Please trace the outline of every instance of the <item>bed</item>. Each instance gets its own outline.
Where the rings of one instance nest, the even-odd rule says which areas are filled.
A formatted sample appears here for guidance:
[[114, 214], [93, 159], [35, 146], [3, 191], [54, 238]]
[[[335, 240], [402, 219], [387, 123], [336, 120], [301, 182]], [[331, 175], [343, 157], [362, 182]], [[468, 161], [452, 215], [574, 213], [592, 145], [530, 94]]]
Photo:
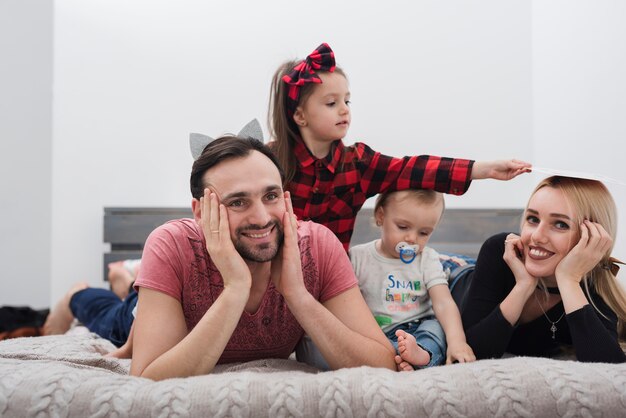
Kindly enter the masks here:
[[412, 373], [401, 373], [367, 367], [321, 372], [291, 360], [261, 360], [243, 364], [221, 366], [211, 375], [154, 382], [147, 379], [127, 376], [129, 361], [104, 358], [102, 354], [114, 349], [110, 343], [83, 330], [74, 329], [64, 336], [21, 338], [0, 342], [0, 416], [103, 417], [107, 416], [168, 417], [205, 416], [228, 417], [315, 417], [362, 417], [449, 416], [453, 417], [522, 416], [535, 417], [558, 416], [623, 417], [626, 406], [626, 365], [586, 364], [571, 361], [521, 357], [436, 367]]
[[[77, 325], [63, 336], [20, 338], [0, 341], [0, 416], [118, 417], [133, 416], [178, 417], [209, 416], [230, 417], [337, 416], [350, 417], [449, 416], [453, 417], [518, 416], [565, 416], [614, 417], [623, 416], [626, 409], [626, 365], [578, 363], [567, 358], [553, 359], [514, 357], [436, 367], [411, 373], [400, 373], [368, 367], [323, 372], [293, 360], [264, 359], [241, 364], [221, 365], [211, 375], [154, 382], [147, 379], [128, 376], [129, 361], [103, 357], [115, 346]], [[458, 252], [475, 257], [483, 239], [495, 232], [517, 229], [520, 210], [449, 209], [432, 245], [440, 251]], [[105, 240], [109, 245], [103, 261], [140, 256], [143, 242], [137, 239], [165, 220], [190, 214], [186, 209], [105, 208]], [[377, 229], [370, 223], [371, 210], [364, 210], [358, 220], [355, 242], [362, 242], [377, 237]]]

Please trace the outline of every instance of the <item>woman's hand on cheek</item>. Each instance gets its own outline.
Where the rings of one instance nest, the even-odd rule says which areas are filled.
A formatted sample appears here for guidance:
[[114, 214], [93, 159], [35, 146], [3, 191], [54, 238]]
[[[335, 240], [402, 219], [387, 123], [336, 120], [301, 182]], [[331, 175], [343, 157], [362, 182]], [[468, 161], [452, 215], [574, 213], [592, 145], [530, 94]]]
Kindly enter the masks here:
[[249, 289], [251, 285], [251, 276], [249, 268], [235, 248], [230, 235], [230, 230], [227, 212], [225, 206], [219, 202], [218, 198], [216, 193], [207, 188], [204, 192], [204, 196], [200, 199], [201, 213], [201, 225], [205, 237], [207, 250], [213, 262], [223, 277], [225, 288], [229, 286], [240, 286], [244, 289]]
[[503, 247], [505, 248], [503, 258], [513, 273], [517, 284], [527, 286], [534, 288], [537, 285], [538, 279], [530, 275], [526, 269], [523, 258], [524, 250], [524, 246], [519, 236], [515, 234], [508, 234]]
[[556, 268], [555, 274], [557, 282], [568, 281], [572, 281], [579, 283], [585, 275], [595, 267], [605, 256], [612, 244], [612, 238], [600, 224], [584, 220], [581, 226], [581, 237], [579, 241], [561, 261]]

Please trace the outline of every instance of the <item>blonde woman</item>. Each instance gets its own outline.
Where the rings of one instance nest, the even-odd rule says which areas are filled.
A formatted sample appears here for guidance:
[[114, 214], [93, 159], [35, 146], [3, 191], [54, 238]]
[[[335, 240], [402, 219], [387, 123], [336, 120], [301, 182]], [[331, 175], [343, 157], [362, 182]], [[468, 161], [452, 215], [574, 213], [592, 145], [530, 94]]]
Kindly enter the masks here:
[[578, 360], [588, 362], [625, 362], [626, 357], [618, 341], [618, 323], [622, 324], [626, 319], [626, 296], [616, 277], [618, 266], [611, 256], [617, 228], [617, 213], [614, 201], [606, 187], [598, 181], [555, 176], [543, 180], [532, 193], [523, 216], [520, 235], [503, 233], [489, 238], [480, 251], [463, 307], [462, 318], [468, 342], [478, 359], [500, 357], [506, 352], [516, 355], [539, 356], [557, 356], [564, 347], [572, 347]]

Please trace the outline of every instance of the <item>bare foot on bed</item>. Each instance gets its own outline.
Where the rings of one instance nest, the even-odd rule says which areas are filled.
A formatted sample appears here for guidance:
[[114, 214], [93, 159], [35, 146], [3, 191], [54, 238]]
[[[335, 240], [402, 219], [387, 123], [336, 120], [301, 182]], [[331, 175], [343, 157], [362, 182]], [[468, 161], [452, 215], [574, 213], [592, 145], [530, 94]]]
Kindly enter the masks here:
[[430, 354], [416, 343], [416, 339], [413, 335], [409, 334], [402, 330], [397, 330], [396, 335], [398, 338], [398, 351], [402, 360], [414, 366], [426, 366], [430, 361]]
[[128, 359], [132, 358], [133, 345], [134, 335], [134, 321], [130, 329], [128, 338], [126, 342], [120, 347], [113, 351], [109, 353], [104, 355], [104, 357], [123, 359]]
[[105, 357], [110, 358], [127, 359], [133, 358], [132, 357], [132, 344], [127, 343], [111, 352], [108, 353], [103, 356]]
[[54, 335], [63, 334], [68, 331], [74, 318], [69, 306], [70, 300], [73, 294], [90, 286], [86, 283], [82, 282], [73, 285], [70, 289], [50, 312], [43, 326], [43, 335]]
[[134, 281], [134, 279], [130, 272], [127, 270], [122, 261], [108, 263], [108, 279], [112, 290], [121, 300], [125, 299], [128, 295], [130, 287]]

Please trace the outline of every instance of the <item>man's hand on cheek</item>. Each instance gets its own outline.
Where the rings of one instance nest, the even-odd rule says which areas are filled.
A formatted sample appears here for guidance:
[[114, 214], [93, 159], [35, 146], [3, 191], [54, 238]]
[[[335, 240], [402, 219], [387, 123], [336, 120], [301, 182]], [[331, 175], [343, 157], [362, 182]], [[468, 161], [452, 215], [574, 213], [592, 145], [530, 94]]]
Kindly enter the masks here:
[[282, 224], [284, 234], [283, 245], [276, 257], [272, 262], [272, 280], [280, 293], [284, 296], [289, 303], [291, 298], [296, 298], [304, 292], [308, 292], [304, 285], [302, 270], [300, 250], [298, 244], [297, 228], [298, 228], [296, 217], [294, 216], [289, 192], [285, 192], [284, 197], [285, 197], [286, 211], [283, 215]]
[[230, 230], [227, 211], [224, 205], [220, 203], [217, 194], [209, 188], [205, 188], [203, 196], [200, 201], [201, 211], [201, 223], [206, 242], [206, 247], [211, 259], [223, 277], [225, 288], [229, 286], [240, 286], [249, 290], [251, 283], [251, 276], [249, 268], [235, 248], [230, 235]]

